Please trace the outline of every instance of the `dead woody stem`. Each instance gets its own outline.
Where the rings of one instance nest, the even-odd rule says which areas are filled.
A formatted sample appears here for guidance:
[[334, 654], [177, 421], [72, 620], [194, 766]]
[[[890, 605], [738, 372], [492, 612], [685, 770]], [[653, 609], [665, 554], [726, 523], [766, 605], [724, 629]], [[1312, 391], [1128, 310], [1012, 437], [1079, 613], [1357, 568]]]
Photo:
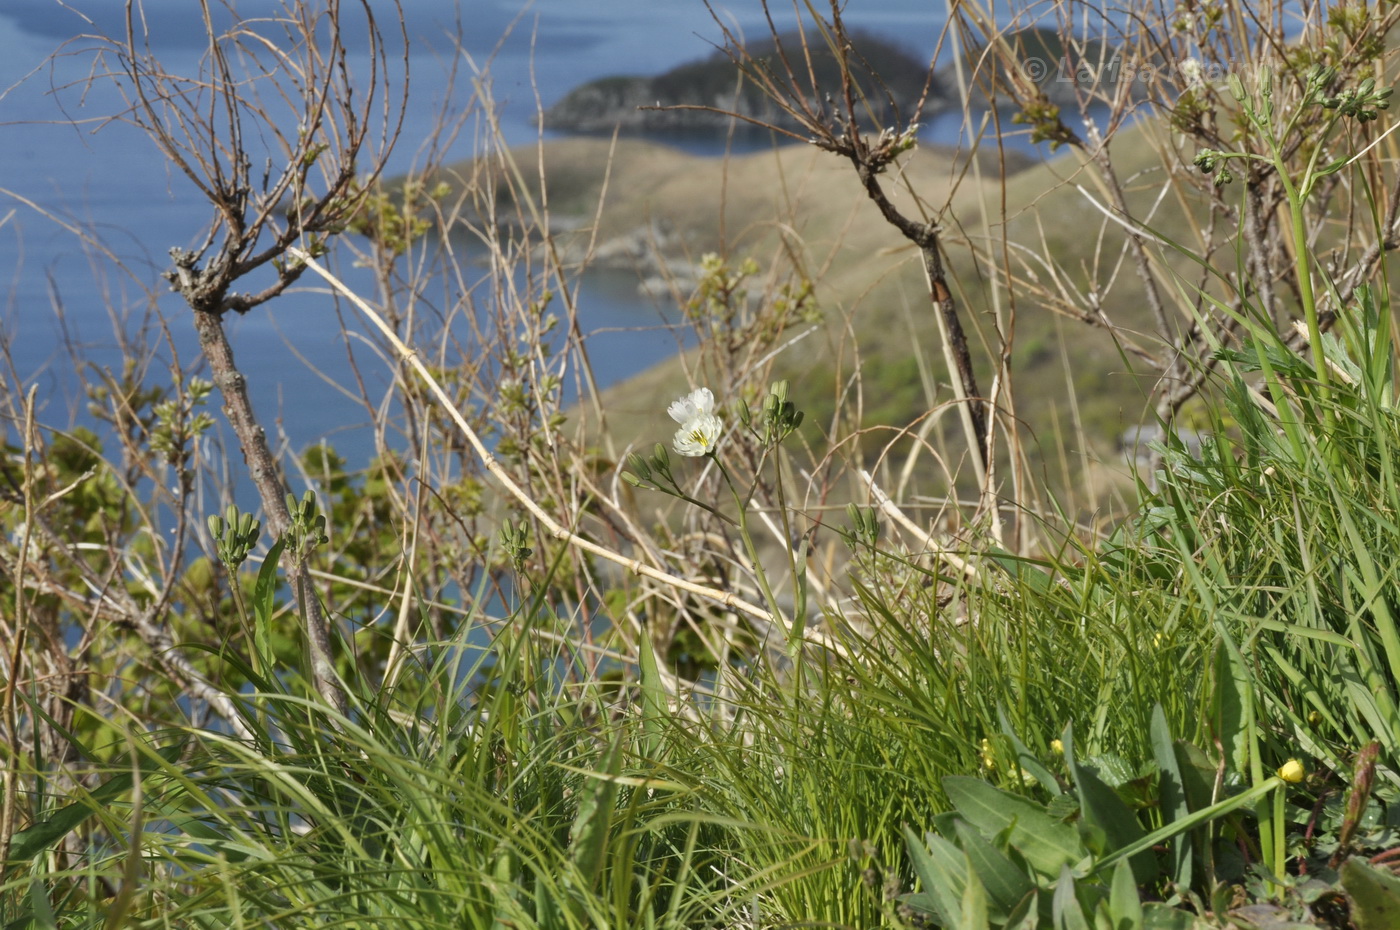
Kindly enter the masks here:
[[[816, 84], [815, 52], [804, 33], [799, 38], [800, 60], [794, 62], [770, 14], [769, 25], [774, 52], [771, 58], [755, 58], [716, 15], [726, 41], [726, 51], [748, 80], [755, 82], [775, 105], [801, 128], [801, 134], [739, 114], [708, 107], [687, 107], [713, 110], [797, 139], [849, 160], [864, 190], [886, 221], [919, 249], [931, 302], [938, 315], [954, 387], [968, 441], [974, 448], [979, 483], [985, 484], [989, 473], [990, 451], [986, 402], [977, 383], [967, 336], [948, 282], [941, 249], [939, 224], [935, 218], [916, 220], [904, 214], [891, 200], [879, 176], [914, 144], [918, 112], [924, 107], [922, 98], [908, 117], [900, 114], [893, 96], [854, 49], [838, 3], [832, 2], [829, 20], [823, 21], [808, 4], [828, 51], [837, 61], [842, 86], [837, 96]], [[900, 129], [882, 128], [878, 133], [861, 129], [862, 115], [883, 110]]]
[[[283, 260], [290, 245], [299, 243], [320, 255], [328, 239], [349, 226], [378, 176], [400, 130], [405, 98], [389, 96], [389, 50], [367, 0], [332, 0], [324, 7], [288, 2], [270, 19], [234, 22], [225, 32], [215, 27], [214, 6], [201, 0], [209, 46], [199, 73], [191, 77], [170, 74], [150, 53], [136, 5], [128, 0], [126, 37], [108, 42], [128, 105], [125, 118], [142, 129], [167, 160], [189, 179], [214, 208], [212, 222], [203, 244], [196, 250], [171, 249], [174, 268], [165, 276], [191, 309], [200, 344], [274, 536], [285, 535], [292, 523], [285, 499], [289, 490], [251, 403], [223, 322], [228, 311], [244, 313], [282, 294], [300, 275], [305, 266]], [[281, 563], [302, 610], [313, 681], [319, 695], [343, 712], [347, 703], [335, 673], [330, 622], [315, 593], [304, 557], [287, 550]], [[352, 57], [342, 40], [342, 27], [357, 16], [370, 44]], [[254, 274], [272, 275], [249, 294], [237, 291], [234, 286]], [[407, 94], [406, 60], [395, 93]], [[276, 31], [284, 42], [272, 43], [259, 29]], [[287, 112], [275, 112], [268, 102], [287, 103]]]

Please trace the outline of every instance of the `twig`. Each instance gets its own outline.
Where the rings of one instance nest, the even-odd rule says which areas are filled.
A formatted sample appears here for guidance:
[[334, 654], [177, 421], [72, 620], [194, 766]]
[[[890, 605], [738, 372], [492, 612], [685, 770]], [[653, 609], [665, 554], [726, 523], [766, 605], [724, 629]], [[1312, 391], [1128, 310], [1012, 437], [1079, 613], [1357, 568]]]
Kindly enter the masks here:
[[377, 311], [303, 250], [291, 247], [289, 254], [326, 280], [336, 292], [348, 300], [382, 333], [402, 359], [415, 370], [470, 444], [482, 464], [527, 511], [556, 538], [592, 554], [623, 566], [632, 573], [660, 581], [679, 589], [719, 603], [730, 609], [767, 622], [771, 619], [767, 610], [744, 600], [730, 592], [693, 582], [650, 566], [593, 542], [559, 523], [534, 501], [500, 464], [420, 359], [418, 352], [403, 342]]

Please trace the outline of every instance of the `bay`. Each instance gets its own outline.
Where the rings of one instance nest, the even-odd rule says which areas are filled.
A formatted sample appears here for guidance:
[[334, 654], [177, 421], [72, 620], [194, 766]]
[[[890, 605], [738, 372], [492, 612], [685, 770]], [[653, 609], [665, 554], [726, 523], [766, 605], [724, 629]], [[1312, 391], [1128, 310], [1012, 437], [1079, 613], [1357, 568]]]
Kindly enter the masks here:
[[[10, 348], [15, 388], [37, 385], [46, 422], [84, 420], [79, 361], [119, 373], [126, 354], [116, 332], [134, 326], [153, 305], [170, 321], [171, 341], [160, 357], [176, 352], [185, 368], [197, 368], [197, 350], [180, 301], [161, 280], [171, 246], [194, 247], [207, 225], [210, 210], [187, 179], [170, 168], [140, 131], [119, 121], [125, 103], [110, 81], [80, 85], [93, 65], [94, 32], [117, 33], [124, 28], [116, 0], [6, 0], [0, 7], [0, 269], [0, 327]], [[582, 81], [614, 73], [656, 73], [711, 52], [723, 34], [700, 0], [594, 0], [538, 0], [530, 5], [491, 0], [411, 0], [403, 5], [412, 54], [410, 97], [402, 139], [389, 162], [390, 173], [410, 171], [423, 160], [418, 146], [444, 112], [451, 118], [467, 111], [474, 88], [489, 88], [507, 142], [524, 145], [543, 137], [536, 114]], [[303, 288], [230, 323], [231, 337], [261, 416], [295, 450], [333, 430], [347, 448], [364, 450], [370, 434], [364, 407], [328, 382], [351, 386], [340, 319], [332, 302], [316, 289]], [[606, 386], [675, 353], [678, 338], [665, 327], [675, 311], [639, 293], [632, 273], [598, 270], [582, 276], [577, 302], [598, 378]], [[941, 11], [924, 0], [851, 0], [845, 11], [851, 25], [897, 39], [921, 55], [931, 54], [943, 23]], [[142, 5], [155, 52], [174, 70], [193, 70], [203, 47], [197, 4], [188, 0], [146, 0]], [[714, 14], [741, 36], [765, 31], [758, 0], [714, 6]], [[453, 161], [476, 155], [480, 128], [470, 117], [448, 155]], [[271, 0], [243, 0], [236, 7], [244, 18], [266, 15], [278, 6]], [[373, 388], [386, 388], [387, 367], [364, 366]], [[942, 141], [955, 141], [957, 126], [944, 118], [938, 133]], [[711, 140], [693, 140], [687, 147], [707, 155], [718, 151]], [[393, 14], [393, 4], [375, 0], [372, 7], [383, 21]], [[792, 16], [791, 8], [774, 4], [776, 15]], [[81, 230], [93, 241], [86, 247], [74, 230]], [[460, 43], [447, 35], [460, 24]]]

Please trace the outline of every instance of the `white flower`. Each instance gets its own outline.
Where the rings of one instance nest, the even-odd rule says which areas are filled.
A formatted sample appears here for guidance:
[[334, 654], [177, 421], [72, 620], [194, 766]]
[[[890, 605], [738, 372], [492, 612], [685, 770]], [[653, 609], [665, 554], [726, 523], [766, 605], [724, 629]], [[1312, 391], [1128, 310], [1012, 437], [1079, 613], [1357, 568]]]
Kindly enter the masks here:
[[673, 446], [678, 455], [698, 457], [710, 453], [715, 447], [722, 429], [722, 420], [713, 414], [705, 414], [696, 417], [677, 430], [673, 440]]
[[680, 398], [668, 407], [668, 413], [676, 422], [685, 425], [700, 416], [713, 414], [714, 400], [712, 392], [707, 388], [700, 388]]
[[723, 427], [721, 419], [714, 412], [714, 396], [708, 388], [700, 388], [670, 404], [668, 414], [681, 425], [673, 439], [673, 447], [679, 455], [694, 457], [704, 456], [714, 450]]
[[1186, 58], [1179, 63], [1179, 70], [1186, 83], [1187, 89], [1201, 89], [1204, 85], [1204, 66], [1200, 60], [1193, 58]]

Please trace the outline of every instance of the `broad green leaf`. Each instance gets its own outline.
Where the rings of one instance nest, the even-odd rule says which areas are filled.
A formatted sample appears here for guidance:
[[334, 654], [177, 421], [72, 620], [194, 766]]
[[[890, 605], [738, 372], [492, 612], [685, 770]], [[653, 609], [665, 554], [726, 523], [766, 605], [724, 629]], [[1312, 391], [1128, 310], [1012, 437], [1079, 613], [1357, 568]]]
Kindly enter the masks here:
[[937, 917], [943, 919], [937, 903], [933, 896], [926, 892], [901, 895], [899, 899], [902, 904], [920, 915]]
[[514, 908], [508, 906], [516, 904], [515, 899], [519, 892], [519, 887], [515, 880], [512, 858], [508, 852], [502, 852], [497, 857], [494, 869], [494, 877], [495, 881], [493, 890], [496, 903], [490, 930], [509, 930], [514, 924], [511, 918]]
[[615, 776], [621, 772], [623, 741], [619, 738], [614, 740], [603, 771], [591, 788], [580, 788], [581, 796], [576, 817], [570, 832], [570, 856], [577, 867], [587, 888], [593, 888], [603, 869], [606, 848], [613, 821], [614, 808], [619, 790], [619, 783]]
[[1159, 902], [1152, 902], [1144, 905], [1143, 930], [1195, 930], [1199, 927], [1203, 930], [1212, 930], [1207, 923], [1198, 920], [1193, 914]]
[[1038, 593], [1042, 593], [1052, 590], [1054, 582], [1047, 562], [1015, 555], [1007, 551], [994, 548], [987, 553], [987, 557], [1002, 568], [1009, 576], [1025, 585], [1028, 590]]
[[945, 811], [932, 817], [932, 831], [943, 837], [955, 836], [956, 832], [956, 825], [960, 817], [956, 811]]
[[1055, 796], [1046, 804], [1045, 809], [1048, 815], [1054, 820], [1068, 823], [1074, 821], [1079, 815], [1080, 805], [1077, 795], [1067, 792]]
[[990, 930], [987, 895], [982, 882], [974, 875], [969, 874], [969, 879], [966, 883], [962, 897], [960, 919], [957, 926], [962, 930]]
[[650, 761], [659, 763], [663, 744], [665, 720], [668, 713], [667, 691], [661, 677], [653, 643], [648, 629], [643, 629], [638, 645], [639, 670], [642, 695], [643, 756]]
[[1058, 875], [1062, 866], [1078, 862], [1085, 854], [1074, 826], [1058, 822], [1049, 816], [1041, 806], [1030, 800], [996, 788], [976, 778], [965, 776], [948, 776], [942, 782], [952, 806], [971, 824], [989, 838], [1010, 827], [1008, 837], [1011, 846], [1017, 849], [1036, 872], [1051, 879]]
[[1393, 930], [1400, 925], [1400, 880], [1391, 874], [1368, 865], [1359, 859], [1352, 857], [1342, 866], [1340, 880], [1350, 900], [1350, 917], [1357, 930]]
[[1202, 809], [1212, 803], [1216, 770], [1216, 766], [1206, 754], [1197, 746], [1184, 740], [1174, 740], [1174, 747], [1188, 808], [1194, 810]]
[[[1084, 822], [1102, 832], [1105, 847], [1099, 853], [1107, 854], [1132, 845], [1141, 840], [1145, 832], [1134, 814], [1117, 794], [1100, 779], [1094, 770], [1077, 762], [1073, 740], [1072, 727], [1067, 727], [1062, 738], [1066, 762], [1070, 770], [1080, 802]], [[1155, 864], [1149, 850], [1132, 857], [1131, 864], [1135, 878], [1141, 884], [1149, 884], [1156, 876]]]
[[256, 579], [253, 598], [254, 618], [254, 647], [258, 660], [257, 670], [259, 674], [271, 677], [274, 665], [272, 623], [277, 607], [275, 598], [280, 557], [285, 547], [285, 537], [278, 539], [270, 548], [260, 568]]
[[934, 914], [944, 926], [957, 926], [968, 877], [967, 861], [962, 852], [949, 842], [934, 834], [929, 834], [922, 840], [910, 828], [904, 827], [905, 839], [913, 869], [923, 886], [924, 894], [932, 905]]
[[1093, 768], [1104, 783], [1115, 789], [1131, 782], [1138, 778], [1139, 774], [1121, 757], [1111, 753], [1091, 757], [1082, 763]]
[[985, 888], [991, 916], [1003, 923], [1028, 896], [1034, 893], [1035, 885], [1020, 867], [994, 846], [980, 833], [964, 821], [960, 820], [954, 822], [958, 840], [969, 866]]
[[59, 930], [59, 925], [55, 914], [50, 903], [45, 883], [36, 877], [31, 879], [29, 901], [32, 909], [31, 926], [35, 930]]
[[[1223, 641], [1216, 647], [1214, 659], [1215, 677], [1214, 698], [1211, 717], [1212, 735], [1226, 748], [1228, 760], [1237, 773], [1248, 777], [1247, 763], [1250, 742], [1247, 724], [1249, 703], [1252, 699], [1248, 673], [1238, 652], [1231, 641]], [[1221, 631], [1222, 641], [1226, 635]]]
[[1143, 922], [1143, 911], [1136, 882], [1131, 868], [1126, 860], [1120, 860], [1114, 871], [1111, 886], [1108, 906], [1114, 930], [1140, 930]]
[[1278, 776], [1271, 776], [1262, 782], [1217, 803], [1194, 812], [1143, 837], [1135, 843], [1107, 855], [1094, 862], [1088, 873], [1093, 874], [1115, 865], [1119, 860], [1137, 855], [1188, 830], [1229, 813], [1241, 807], [1258, 801], [1284, 784]]
[[1041, 911], [1042, 899], [1039, 891], [1033, 891], [1031, 895], [1027, 897], [1023, 903], [1010, 914], [1004, 926], [1004, 930], [1038, 930], [1048, 919], [1050, 915]]
[[1155, 901], [1142, 904], [1142, 930], [1195, 930], [1199, 927], [1204, 930], [1211, 925], [1197, 919], [1195, 914]]
[[[1186, 817], [1189, 812], [1181, 771], [1168, 725], [1161, 704], [1156, 704], [1153, 709], [1150, 726], [1150, 735], [1154, 757], [1159, 771], [1158, 800], [1165, 823], [1173, 823]], [[1173, 879], [1179, 887], [1187, 888], [1191, 887], [1192, 853], [1192, 842], [1189, 834], [1182, 834], [1173, 841]]]
[[1061, 870], [1055, 888], [1052, 906], [1052, 912], [1057, 930], [1091, 930], [1076, 892], [1075, 881], [1069, 866], [1065, 865]]

